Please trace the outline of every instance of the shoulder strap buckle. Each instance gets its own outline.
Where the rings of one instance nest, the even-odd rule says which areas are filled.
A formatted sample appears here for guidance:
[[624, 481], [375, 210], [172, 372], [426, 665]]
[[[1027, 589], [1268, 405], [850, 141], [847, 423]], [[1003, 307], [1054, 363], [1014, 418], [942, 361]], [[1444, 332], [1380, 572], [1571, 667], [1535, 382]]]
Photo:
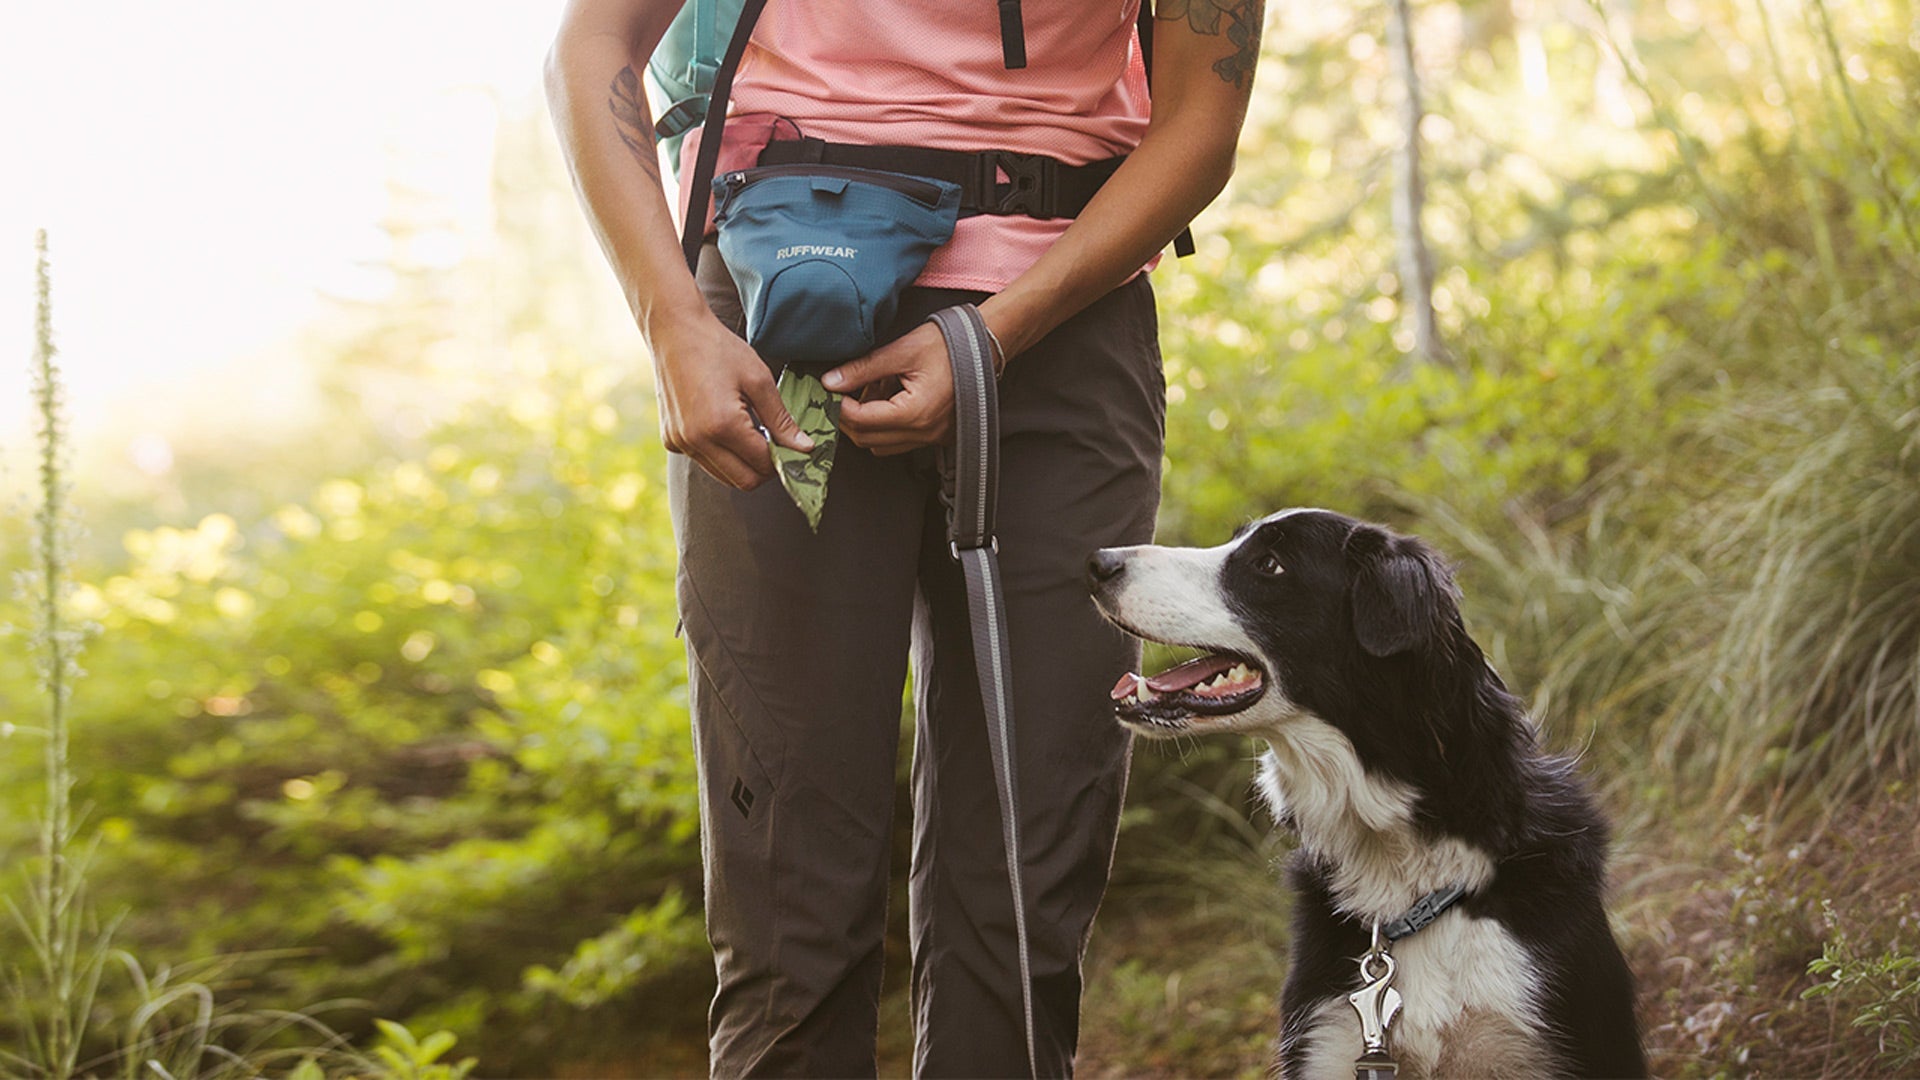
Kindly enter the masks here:
[[656, 137], [663, 139], [684, 133], [701, 124], [706, 118], [710, 97], [704, 93], [675, 102], [664, 111], [653, 126]]

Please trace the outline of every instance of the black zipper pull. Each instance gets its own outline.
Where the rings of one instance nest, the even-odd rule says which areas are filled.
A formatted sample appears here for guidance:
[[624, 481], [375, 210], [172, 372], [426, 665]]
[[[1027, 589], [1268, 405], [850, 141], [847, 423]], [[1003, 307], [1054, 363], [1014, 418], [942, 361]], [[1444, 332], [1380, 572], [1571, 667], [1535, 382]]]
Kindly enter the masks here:
[[716, 211], [726, 206], [747, 184], [747, 177], [743, 171], [733, 171], [724, 175], [718, 182], [720, 188], [715, 195]]

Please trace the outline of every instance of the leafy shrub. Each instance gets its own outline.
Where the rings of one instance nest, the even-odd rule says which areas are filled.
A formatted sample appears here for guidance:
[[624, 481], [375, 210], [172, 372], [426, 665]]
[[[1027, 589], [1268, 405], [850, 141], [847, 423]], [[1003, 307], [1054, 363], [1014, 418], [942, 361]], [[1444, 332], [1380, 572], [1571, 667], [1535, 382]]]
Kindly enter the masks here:
[[[1822, 956], [1809, 964], [1808, 973], [1824, 980], [1802, 992], [1802, 999], [1834, 998], [1852, 1011], [1850, 1026], [1874, 1032], [1882, 1065], [1903, 1069], [1920, 1063], [1920, 958], [1896, 941], [1877, 954], [1863, 948], [1845, 933], [1829, 902], [1826, 908], [1829, 925], [1834, 927], [1833, 936], [1824, 944]], [[1913, 919], [1903, 918], [1900, 929], [1911, 932], [1916, 927]], [[1912, 893], [1900, 899], [1911, 907]]]

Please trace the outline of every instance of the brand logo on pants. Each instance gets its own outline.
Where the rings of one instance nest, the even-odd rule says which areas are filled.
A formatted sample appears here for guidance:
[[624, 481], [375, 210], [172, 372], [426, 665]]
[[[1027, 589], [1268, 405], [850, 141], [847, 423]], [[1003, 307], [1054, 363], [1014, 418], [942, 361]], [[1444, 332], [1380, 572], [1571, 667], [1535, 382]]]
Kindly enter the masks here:
[[755, 800], [755, 795], [745, 784], [743, 779], [737, 777], [730, 796], [732, 802], [744, 817], [749, 817], [751, 808]]

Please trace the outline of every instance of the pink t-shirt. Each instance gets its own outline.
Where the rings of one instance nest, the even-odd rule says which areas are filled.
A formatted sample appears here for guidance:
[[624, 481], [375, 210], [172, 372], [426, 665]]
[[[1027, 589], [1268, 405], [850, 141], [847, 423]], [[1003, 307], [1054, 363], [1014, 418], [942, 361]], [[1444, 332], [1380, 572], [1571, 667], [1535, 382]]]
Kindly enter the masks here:
[[[1039, 153], [1076, 165], [1127, 153], [1137, 145], [1147, 125], [1150, 101], [1134, 28], [1140, 0], [1024, 0], [1023, 7], [1028, 67], [1011, 71], [1004, 68], [997, 6], [990, 0], [769, 0], [749, 42], [736, 78], [718, 171], [750, 167], [780, 119], [783, 139], [798, 133], [832, 142]], [[916, 284], [997, 292], [1032, 265], [1071, 223], [1068, 219], [1039, 220], [1022, 215], [981, 214], [960, 219], [951, 242], [937, 250]], [[690, 175], [699, 137], [697, 129], [682, 144], [682, 176]]]

